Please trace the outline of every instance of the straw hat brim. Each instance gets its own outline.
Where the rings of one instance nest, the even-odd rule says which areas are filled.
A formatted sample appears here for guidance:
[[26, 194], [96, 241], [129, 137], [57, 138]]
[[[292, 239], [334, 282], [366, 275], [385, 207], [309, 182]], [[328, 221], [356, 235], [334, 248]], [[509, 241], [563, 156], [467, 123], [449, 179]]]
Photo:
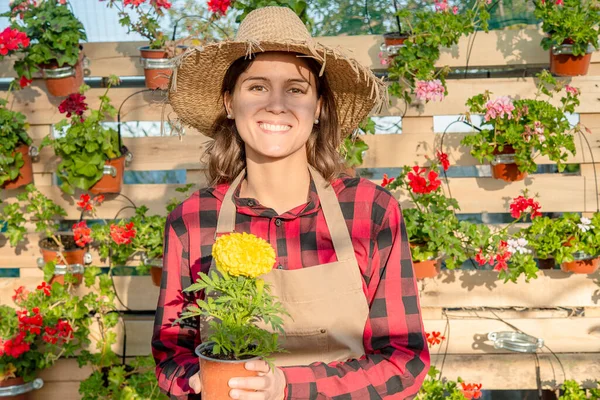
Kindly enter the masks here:
[[223, 100], [221, 94], [222, 83], [228, 69], [234, 61], [242, 57], [252, 57], [255, 53], [274, 51], [282, 51], [298, 53], [317, 59], [322, 65], [321, 74], [325, 74], [334, 95], [341, 132], [344, 137], [351, 134], [375, 107], [381, 106], [386, 92], [382, 80], [377, 78], [371, 71], [337, 49], [333, 49], [315, 42], [286, 42], [264, 41], [259, 42], [235, 41], [225, 41], [217, 43], [191, 48], [176, 59], [168, 94], [170, 103], [182, 123], [193, 127], [202, 133], [210, 137], [212, 133], [212, 126], [219, 115], [224, 111]]

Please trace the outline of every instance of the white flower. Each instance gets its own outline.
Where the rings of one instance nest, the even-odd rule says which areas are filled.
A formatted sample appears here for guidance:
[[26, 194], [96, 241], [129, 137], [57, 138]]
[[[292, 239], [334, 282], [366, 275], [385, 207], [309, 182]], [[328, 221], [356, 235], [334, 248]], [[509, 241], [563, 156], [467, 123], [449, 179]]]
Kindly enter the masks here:
[[584, 233], [592, 229], [594, 229], [594, 227], [595, 226], [591, 225], [591, 221], [590, 219], [585, 217], [581, 217], [580, 219], [580, 223], [578, 224], [577, 225], [580, 230]]
[[517, 252], [521, 254], [529, 254], [533, 251], [530, 250], [525, 247], [529, 244], [528, 243], [527, 239], [523, 238], [518, 238], [520, 239], [508, 239], [507, 241], [508, 249], [506, 250], [512, 254], [517, 253]]

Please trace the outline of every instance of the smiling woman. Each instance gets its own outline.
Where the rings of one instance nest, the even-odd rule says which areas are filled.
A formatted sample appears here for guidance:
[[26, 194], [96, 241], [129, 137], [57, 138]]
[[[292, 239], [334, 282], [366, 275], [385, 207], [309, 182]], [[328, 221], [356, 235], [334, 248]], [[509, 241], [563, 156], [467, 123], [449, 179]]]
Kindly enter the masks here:
[[[166, 222], [163, 273], [152, 344], [160, 388], [174, 398], [212, 400], [209, 389], [203, 394], [202, 375], [194, 348], [210, 346], [210, 326], [198, 320], [172, 325], [190, 305], [201, 307], [210, 303], [197, 280], [198, 297], [186, 290], [201, 272], [209, 275], [217, 270], [211, 251], [217, 237], [231, 232], [250, 233], [267, 241], [275, 250], [275, 264], [261, 279], [290, 315], [284, 318], [278, 344], [288, 352], [273, 354], [275, 368], [260, 360], [247, 362], [243, 371], [222, 383], [231, 398], [254, 400], [341, 398], [348, 399], [412, 398], [418, 391], [428, 371], [429, 360], [406, 230], [397, 201], [389, 192], [367, 180], [342, 174], [343, 165], [338, 150], [342, 139], [352, 133], [373, 108], [383, 100], [384, 86], [369, 70], [343, 54], [314, 42], [297, 16], [289, 8], [265, 7], [251, 12], [241, 24], [235, 40], [188, 50], [178, 61], [169, 90], [169, 100], [181, 121], [214, 139], [206, 151], [211, 185], [198, 191], [172, 211]], [[213, 356], [240, 361], [213, 347]], [[248, 347], [260, 345], [249, 341]]]

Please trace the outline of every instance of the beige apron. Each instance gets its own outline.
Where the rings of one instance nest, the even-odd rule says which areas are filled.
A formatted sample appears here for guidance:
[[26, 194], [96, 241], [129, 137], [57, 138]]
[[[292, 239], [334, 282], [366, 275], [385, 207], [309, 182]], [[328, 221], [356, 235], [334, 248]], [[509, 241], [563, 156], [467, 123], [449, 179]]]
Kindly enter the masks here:
[[[285, 336], [280, 336], [280, 345], [290, 353], [279, 353], [274, 355], [276, 364], [280, 366], [297, 365], [306, 365], [319, 361], [325, 362], [340, 361], [361, 357], [364, 353], [363, 334], [369, 311], [362, 285], [362, 278], [345, 220], [334, 190], [313, 168], [309, 168], [316, 185], [317, 191], [338, 261], [294, 270], [283, 270], [275, 269], [261, 277], [271, 285], [271, 293], [277, 297], [291, 316], [284, 319]], [[232, 183], [222, 203], [215, 236], [233, 232], [235, 228], [236, 209], [233, 199], [234, 192], [245, 175], [244, 170]], [[205, 333], [201, 328], [201, 336], [205, 341]], [[210, 271], [215, 268], [214, 259]]]

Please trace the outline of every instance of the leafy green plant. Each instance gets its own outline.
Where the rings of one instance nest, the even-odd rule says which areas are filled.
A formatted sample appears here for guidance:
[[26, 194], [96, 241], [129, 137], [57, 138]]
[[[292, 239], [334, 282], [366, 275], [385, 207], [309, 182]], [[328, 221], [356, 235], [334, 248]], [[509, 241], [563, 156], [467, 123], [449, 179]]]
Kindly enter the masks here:
[[424, 7], [416, 11], [404, 9], [396, 13], [407, 37], [388, 69], [388, 77], [391, 82], [389, 89], [390, 95], [403, 99], [409, 104], [415, 94], [417, 98], [427, 101], [436, 96], [440, 101], [447, 93], [446, 78], [450, 70], [448, 66], [437, 70], [435, 65], [440, 56], [440, 48], [455, 46], [462, 36], [471, 34], [478, 29], [487, 31], [489, 16], [486, 0], [477, 0], [472, 3], [472, 8], [459, 12], [459, 8], [451, 8], [445, 0], [436, 0], [435, 10]]
[[[472, 390], [473, 384], [468, 387], [460, 377], [455, 381], [448, 380], [439, 378], [440, 372], [435, 366], [431, 366], [421, 388], [416, 397], [419, 400], [441, 400], [445, 399], [456, 400], [465, 400], [475, 398], [479, 398], [472, 395], [468, 397], [465, 394], [465, 390], [469, 390], [471, 392], [479, 392], [479, 397], [480, 395], [479, 389]], [[477, 388], [481, 388], [480, 384]]]
[[[470, 113], [484, 114], [485, 125], [475, 133], [464, 138], [461, 143], [472, 148], [471, 154], [481, 162], [494, 160], [498, 151], [503, 151], [508, 145], [515, 150], [515, 161], [522, 172], [536, 172], [535, 159], [540, 156], [546, 156], [557, 164], [559, 171], [563, 172], [568, 155], [576, 153], [574, 136], [576, 132], [582, 133], [581, 124], [572, 128], [565, 113], [573, 113], [579, 104], [579, 90], [556, 80], [548, 71], [544, 71], [536, 76], [539, 80], [538, 90], [534, 99], [523, 99], [513, 100], [507, 97], [491, 100], [491, 93], [487, 91], [471, 98], [467, 102], [469, 110], [465, 118], [470, 121]], [[564, 93], [560, 100], [562, 106], [558, 107], [551, 105], [549, 100], [564, 89]], [[547, 96], [543, 99], [539, 98], [542, 94]]]
[[38, 2], [27, 0], [16, 0], [10, 3], [10, 11], [0, 15], [13, 21], [11, 26], [26, 33], [31, 42], [30, 46], [17, 52], [23, 56], [15, 61], [14, 68], [19, 76], [31, 80], [34, 74], [38, 72], [42, 67], [55, 64], [59, 67], [67, 66], [73, 66], [78, 62], [80, 50], [79, 45], [81, 41], [88, 40], [82, 23], [74, 16], [68, 3], [57, 0], [49, 0]]
[[[283, 307], [270, 292], [270, 286], [257, 277], [270, 271], [275, 261], [275, 252], [269, 243], [251, 234], [243, 233], [232, 233], [218, 238], [213, 246], [212, 254], [218, 271], [211, 270], [210, 274], [200, 273], [196, 282], [184, 290], [189, 293], [200, 292], [208, 294], [204, 300], [197, 296], [196, 304], [188, 306], [174, 324], [188, 318], [202, 317], [208, 319], [208, 343], [213, 344], [206, 355], [229, 360], [234, 359], [238, 360], [258, 355], [268, 362], [272, 362], [270, 355], [275, 352], [282, 351], [278, 343], [278, 335], [283, 333], [283, 321], [282, 316], [288, 314]], [[270, 327], [271, 331], [259, 327], [256, 323], [263, 323], [266, 327]]]
[[600, 400], [600, 389], [589, 389], [589, 397], [588, 394], [588, 390], [584, 389], [577, 381], [573, 380], [565, 380], [561, 386], [561, 394], [559, 400]]
[[64, 130], [64, 134], [53, 138], [50, 134], [42, 140], [41, 147], [50, 146], [54, 149], [54, 153], [61, 158], [56, 171], [62, 182], [60, 186], [65, 193], [73, 194], [76, 187], [86, 191], [102, 178], [106, 160], [122, 156], [122, 151], [119, 147], [118, 132], [112, 128], [103, 127], [103, 122], [107, 116], [114, 117], [117, 110], [110, 104], [110, 100], [107, 95], [111, 87], [119, 83], [118, 77], [111, 75], [106, 91], [100, 98], [100, 105], [98, 110], [91, 110], [89, 117], [83, 117], [83, 113], [87, 110], [84, 93], [90, 88], [86, 85], [82, 85], [79, 94], [71, 94], [59, 107], [59, 111], [67, 113], [67, 118], [71, 117], [70, 121], [65, 119], [59, 122], [55, 127], [59, 132]]
[[241, 14], [236, 17], [236, 22], [240, 22], [252, 11], [259, 8], [267, 6], [278, 6], [287, 7], [293, 10], [306, 25], [310, 27], [313, 24], [307, 12], [307, 2], [304, 0], [233, 0], [231, 3], [231, 7], [241, 11]]
[[542, 20], [542, 30], [548, 34], [542, 39], [541, 44], [544, 49], [548, 50], [563, 44], [571, 44], [574, 56], [586, 55], [589, 44], [598, 49], [598, 38], [600, 34], [600, 7], [597, 1], [593, 0], [536, 0], [534, 16]]
[[340, 151], [346, 162], [347, 167], [352, 168], [362, 165], [363, 161], [363, 155], [369, 148], [368, 144], [361, 138], [362, 135], [369, 134], [375, 134], [375, 123], [370, 117], [360, 125], [358, 133], [355, 135], [344, 138]]
[[27, 132], [29, 125], [24, 114], [13, 110], [7, 107], [9, 94], [16, 81], [13, 80], [10, 84], [6, 99], [0, 99], [0, 141], [3, 145], [0, 149], [0, 187], [6, 182], [15, 180], [19, 175], [20, 169], [24, 164], [23, 155], [15, 150], [22, 145], [31, 145], [32, 141]]

